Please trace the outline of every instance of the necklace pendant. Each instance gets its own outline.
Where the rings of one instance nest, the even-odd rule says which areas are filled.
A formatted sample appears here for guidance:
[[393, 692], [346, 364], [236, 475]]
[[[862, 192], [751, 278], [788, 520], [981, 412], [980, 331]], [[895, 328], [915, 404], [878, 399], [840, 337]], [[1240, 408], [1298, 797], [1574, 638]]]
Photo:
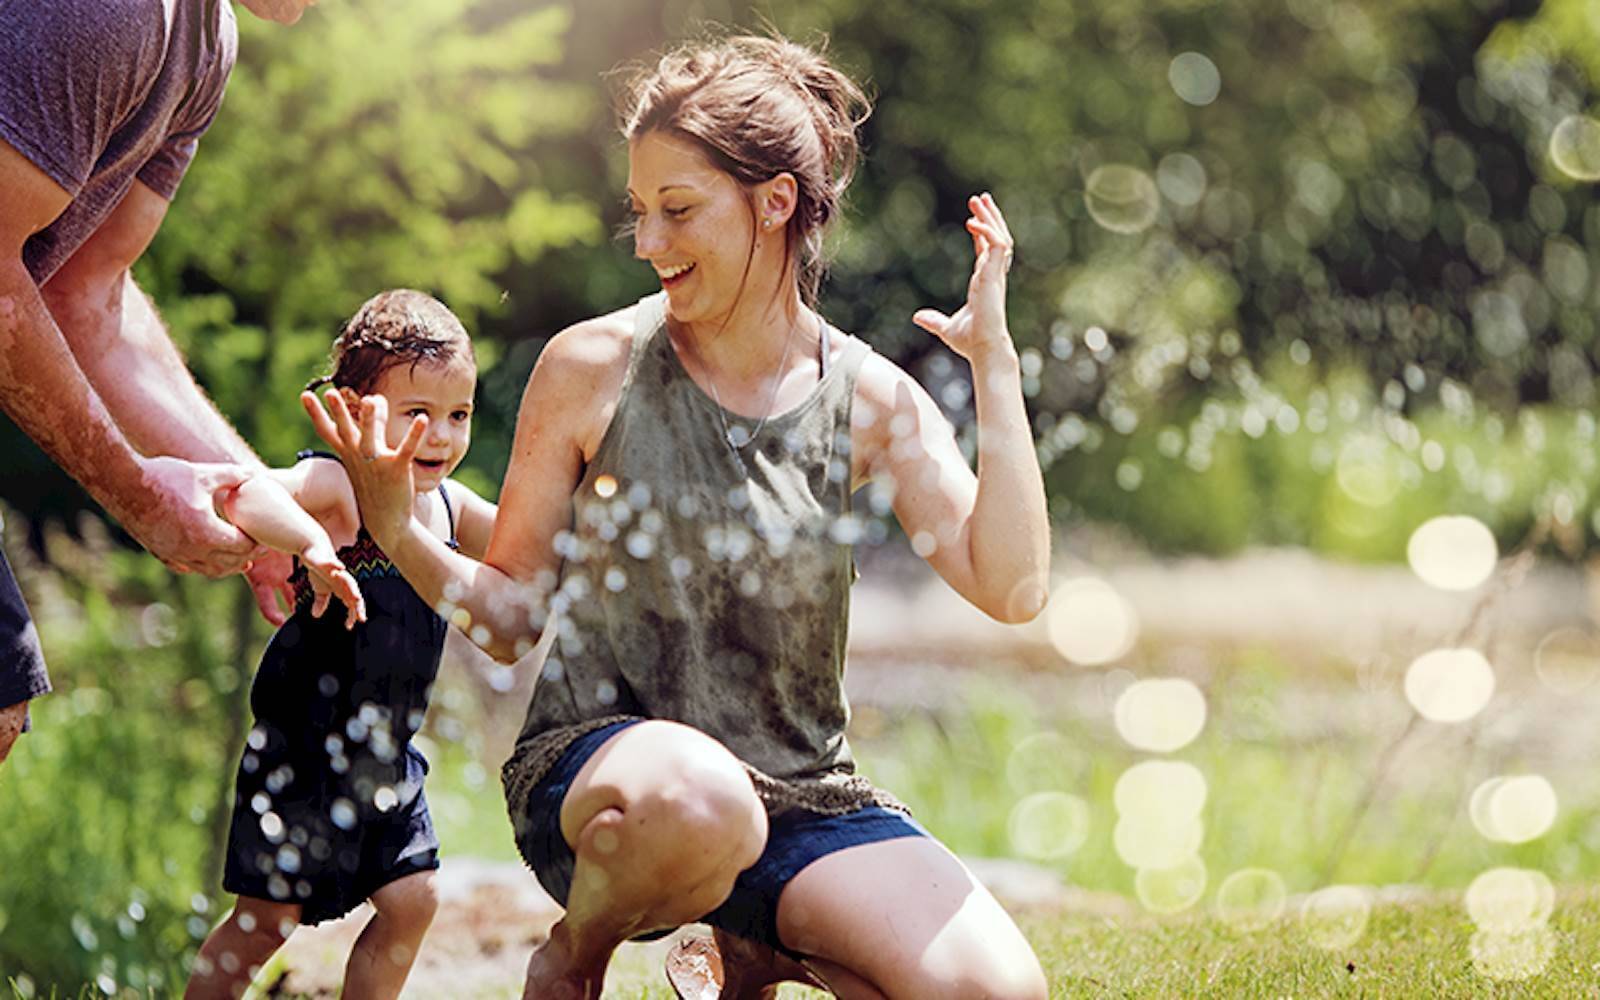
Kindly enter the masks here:
[[753, 439], [753, 435], [750, 430], [741, 424], [732, 424], [726, 428], [726, 439], [731, 446], [736, 449], [741, 449], [747, 446]]

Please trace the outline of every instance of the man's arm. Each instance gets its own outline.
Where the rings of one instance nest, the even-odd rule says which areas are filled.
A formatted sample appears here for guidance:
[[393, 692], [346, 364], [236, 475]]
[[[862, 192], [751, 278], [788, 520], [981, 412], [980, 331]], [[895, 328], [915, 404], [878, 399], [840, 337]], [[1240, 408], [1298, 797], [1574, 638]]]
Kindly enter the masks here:
[[150, 301], [134, 282], [130, 269], [155, 236], [167, 212], [168, 202], [147, 186], [137, 182], [103, 225], [68, 259], [41, 290], [47, 306], [83, 372], [130, 443], [144, 455], [170, 455], [193, 461], [230, 461], [261, 469], [260, 461], [194, 381]]
[[256, 548], [247, 536], [215, 515], [213, 494], [242, 480], [248, 470], [195, 464], [168, 458], [145, 458], [131, 445], [90, 381], [85, 376], [21, 259], [27, 237], [47, 226], [69, 203], [68, 193], [7, 144], [0, 142], [0, 407], [147, 548], [173, 567], [217, 574], [237, 571]]

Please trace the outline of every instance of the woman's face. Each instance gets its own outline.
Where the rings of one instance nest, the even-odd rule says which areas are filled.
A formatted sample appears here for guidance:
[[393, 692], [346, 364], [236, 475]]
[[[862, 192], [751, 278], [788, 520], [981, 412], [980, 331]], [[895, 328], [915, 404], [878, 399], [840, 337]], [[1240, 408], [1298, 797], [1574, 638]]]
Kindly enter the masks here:
[[669, 315], [683, 324], [718, 323], [726, 321], [740, 296], [742, 282], [746, 301], [760, 301], [766, 290], [762, 252], [750, 259], [755, 223], [750, 195], [733, 177], [711, 165], [695, 145], [679, 137], [648, 131], [630, 144], [628, 193], [635, 220], [635, 256], [651, 264], [667, 294]]

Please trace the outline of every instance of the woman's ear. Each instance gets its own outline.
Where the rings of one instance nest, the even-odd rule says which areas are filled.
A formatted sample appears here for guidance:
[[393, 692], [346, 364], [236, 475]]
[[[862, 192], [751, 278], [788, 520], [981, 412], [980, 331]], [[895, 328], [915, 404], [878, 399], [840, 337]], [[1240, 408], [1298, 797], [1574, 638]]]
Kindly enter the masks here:
[[757, 185], [754, 192], [758, 228], [767, 231], [782, 230], [793, 216], [798, 204], [798, 183], [791, 173], [784, 171]]

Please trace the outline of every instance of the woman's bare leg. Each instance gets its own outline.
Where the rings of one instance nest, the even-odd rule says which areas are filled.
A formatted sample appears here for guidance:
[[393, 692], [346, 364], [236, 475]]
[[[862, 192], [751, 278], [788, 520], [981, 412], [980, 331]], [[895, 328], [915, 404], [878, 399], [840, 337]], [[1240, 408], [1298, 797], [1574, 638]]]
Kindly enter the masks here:
[[609, 738], [581, 769], [564, 799], [560, 820], [562, 832], [577, 857], [566, 913], [531, 959], [524, 994], [525, 1000], [586, 1000], [599, 997], [607, 965], [616, 947], [637, 933], [696, 920], [728, 898], [737, 874], [758, 860], [767, 836], [767, 815], [741, 765], [723, 745], [691, 728], [667, 721], [650, 721], [626, 728]]
[[1045, 1000], [1048, 985], [1031, 947], [997, 901], [946, 848], [928, 837], [909, 837], [852, 847], [821, 858], [798, 873], [780, 896], [778, 918], [780, 937], [788, 948], [814, 958], [806, 962], [841, 998], [886, 997], [892, 1000]]

